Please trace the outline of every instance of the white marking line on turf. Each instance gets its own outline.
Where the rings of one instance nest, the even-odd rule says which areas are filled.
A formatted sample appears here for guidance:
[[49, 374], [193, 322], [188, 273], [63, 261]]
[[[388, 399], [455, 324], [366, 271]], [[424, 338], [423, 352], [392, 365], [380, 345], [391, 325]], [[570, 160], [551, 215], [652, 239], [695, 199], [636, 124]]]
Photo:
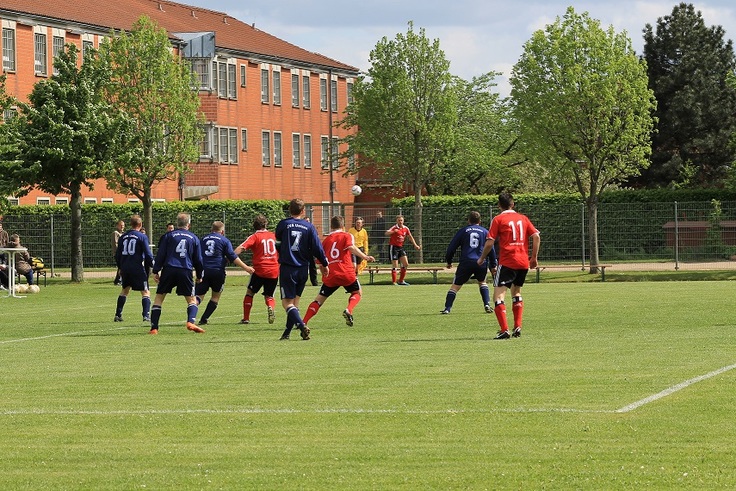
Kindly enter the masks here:
[[658, 400], [696, 383], [706, 380], [724, 373], [736, 368], [736, 364], [726, 366], [711, 372], [682, 382], [672, 386], [662, 391], [618, 409], [614, 412], [619, 413], [624, 413], [632, 411], [644, 405]]
[[22, 338], [0, 341], [0, 345], [20, 342], [33, 341], [53, 338], [62, 337], [72, 336], [85, 335], [108, 332], [112, 331], [130, 329], [131, 327], [127, 326], [125, 327], [121, 327], [110, 329], [99, 330], [93, 331], [82, 331], [61, 333], [53, 334], [42, 336]]

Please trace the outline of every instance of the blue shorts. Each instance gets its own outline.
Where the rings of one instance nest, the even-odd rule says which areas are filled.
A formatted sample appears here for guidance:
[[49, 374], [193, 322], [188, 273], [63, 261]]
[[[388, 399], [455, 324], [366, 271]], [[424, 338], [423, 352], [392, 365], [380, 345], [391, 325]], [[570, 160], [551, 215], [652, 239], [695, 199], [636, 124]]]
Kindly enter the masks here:
[[494, 278], [494, 287], [504, 286], [509, 288], [513, 285], [519, 287], [523, 287], [529, 269], [516, 269], [505, 267], [499, 264], [497, 268], [495, 277]]
[[256, 274], [252, 274], [248, 287], [248, 288], [253, 294], [257, 293], [263, 287], [263, 295], [266, 297], [273, 297], [278, 283], [278, 278], [262, 278]]
[[224, 288], [226, 276], [226, 272], [221, 269], [205, 269], [202, 282], [195, 284], [195, 291], [198, 296], [205, 295], [210, 288], [211, 288], [213, 292], [222, 292]]
[[280, 287], [281, 299], [293, 299], [302, 295], [309, 275], [308, 266], [296, 268], [282, 264], [280, 270]]
[[148, 276], [146, 270], [142, 267], [134, 269], [120, 269], [122, 288], [130, 288], [135, 291], [149, 291]]
[[459, 263], [454, 277], [453, 284], [458, 285], [463, 285], [472, 278], [473, 278], [480, 282], [485, 281], [488, 270], [486, 264], [479, 266], [476, 261], [466, 262], [468, 261]]
[[180, 296], [195, 296], [195, 285], [193, 277], [193, 273], [191, 270], [173, 267], [169, 267], [163, 269], [160, 275], [160, 280], [156, 292], [158, 294], [169, 294], [176, 288], [176, 294]]

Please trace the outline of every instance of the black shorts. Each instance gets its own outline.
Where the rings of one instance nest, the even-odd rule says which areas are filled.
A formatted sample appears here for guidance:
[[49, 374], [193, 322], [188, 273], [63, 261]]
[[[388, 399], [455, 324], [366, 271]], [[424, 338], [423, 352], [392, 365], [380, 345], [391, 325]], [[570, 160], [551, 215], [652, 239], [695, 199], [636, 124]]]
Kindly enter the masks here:
[[226, 276], [226, 272], [221, 269], [206, 269], [204, 272], [203, 280], [195, 285], [195, 291], [198, 296], [204, 295], [211, 288], [213, 292], [222, 292], [224, 288]]
[[390, 244], [389, 249], [390, 260], [398, 260], [402, 257], [408, 256], [407, 255], [407, 254], [403, 247], [395, 246]]
[[474, 261], [470, 262], [463, 262], [459, 263], [454, 277], [453, 284], [458, 285], [463, 285], [472, 278], [473, 278], [480, 282], [485, 281], [488, 270], [486, 264], [480, 266]]
[[163, 269], [160, 275], [160, 280], [156, 292], [158, 294], [169, 294], [176, 288], [176, 294], [182, 296], [195, 296], [195, 285], [193, 277], [193, 273], [191, 270], [173, 267], [169, 267]]
[[143, 267], [132, 269], [121, 269], [120, 271], [122, 288], [130, 288], [135, 291], [149, 291], [148, 275], [146, 271]]
[[248, 288], [254, 295], [263, 287], [263, 295], [266, 297], [273, 297], [278, 283], [278, 278], [265, 278], [261, 277], [254, 273], [251, 277]]
[[[319, 294], [325, 297], [330, 297], [334, 292], [338, 290], [341, 286], [327, 286], [323, 284], [320, 289]], [[353, 293], [361, 290], [360, 281], [356, 279], [356, 281], [349, 285], [343, 287], [347, 293]]]
[[494, 277], [494, 287], [506, 286], [508, 289], [512, 284], [521, 288], [524, 284], [529, 269], [516, 269], [505, 267], [501, 265], [498, 265], [496, 273]]

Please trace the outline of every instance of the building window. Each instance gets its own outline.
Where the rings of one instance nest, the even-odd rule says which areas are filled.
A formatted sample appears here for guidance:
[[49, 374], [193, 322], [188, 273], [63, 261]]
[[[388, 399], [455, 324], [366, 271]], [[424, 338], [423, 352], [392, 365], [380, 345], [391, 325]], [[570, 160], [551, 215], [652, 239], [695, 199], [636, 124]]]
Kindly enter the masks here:
[[37, 197], [36, 202], [37, 205], [50, 205], [51, 203], [51, 199], [48, 197]]
[[311, 158], [311, 135], [304, 135], [303, 138], [304, 168], [307, 169], [311, 169], [312, 165]]
[[9, 205], [14, 206], [19, 206], [19, 198], [13, 197], [8, 197], [7, 200]]
[[217, 88], [219, 97], [224, 98], [228, 97], [228, 68], [226, 63], [218, 63], [218, 86]]
[[17, 109], [13, 108], [8, 108], [3, 111], [3, 121], [7, 123], [17, 116]]
[[219, 128], [219, 162], [227, 163], [229, 161], [228, 156], [229, 145], [228, 138], [228, 128]]
[[332, 158], [332, 169], [339, 169], [339, 143], [338, 145], [339, 140], [337, 137], [333, 137], [332, 140], [331, 150]]
[[329, 154], [329, 138], [324, 135], [321, 139], [321, 168], [326, 171], [328, 168], [330, 155]]
[[228, 97], [232, 99], [237, 99], [237, 87], [236, 68], [236, 64], [227, 64], [228, 76]]
[[299, 86], [300, 82], [298, 74], [291, 74], [291, 83], [292, 105], [294, 107], [299, 107], [300, 101]]
[[240, 83], [241, 87], [246, 87], [246, 72], [247, 66], [245, 65], [240, 65]]
[[84, 198], [84, 204], [96, 204], [97, 202], [97, 198]]
[[46, 45], [47, 38], [46, 34], [36, 33], [34, 35], [34, 71], [36, 75], [47, 75], [47, 43]]
[[211, 89], [210, 82], [210, 64], [208, 59], [194, 58], [189, 60], [191, 64], [191, 69], [199, 83], [199, 90], [207, 90]]
[[114, 199], [112, 198], [102, 198], [101, 201], [101, 203], [114, 203]]
[[90, 51], [90, 50], [94, 48], [94, 44], [93, 41], [85, 40], [82, 43], [82, 58], [83, 60]]
[[6, 28], [2, 28], [2, 47], [3, 69], [9, 71], [15, 71], [16, 69], [15, 31], [16, 29]]
[[228, 131], [228, 139], [229, 147], [228, 162], [233, 163], [238, 163], [238, 134], [237, 129], [231, 127]]
[[273, 102], [276, 106], [281, 104], [281, 71], [273, 71]]
[[248, 149], [247, 133], [247, 129], [241, 129], [241, 145], [242, 151], [247, 151]]
[[262, 103], [266, 103], [266, 104], [270, 102], [270, 93], [269, 78], [269, 74], [268, 69], [261, 69], [261, 99]]
[[[68, 205], [69, 203], [69, 198], [65, 197], [56, 197], [55, 200], [55, 204], [58, 205]], [[85, 205], [87, 202], [87, 197], [85, 200]], [[91, 198], [94, 199], [94, 203], [96, 203], [96, 199]]]
[[299, 168], [301, 164], [300, 143], [300, 134], [292, 134], [292, 164], [294, 168]]
[[274, 167], [282, 167], [282, 134], [279, 132], [274, 132], [273, 136], [274, 144]]
[[128, 198], [127, 202], [131, 204], [135, 204], [140, 203], [140, 200], [137, 198]]
[[310, 84], [310, 79], [309, 75], [302, 75], [302, 92], [303, 108], [309, 109], [311, 105]]
[[212, 147], [211, 145], [213, 128], [208, 125], [203, 128], [203, 138], [200, 145], [200, 158], [208, 158], [212, 157]]
[[63, 51], [64, 47], [65, 41], [64, 37], [60, 36], [53, 36], [52, 43], [52, 53], [54, 66], [53, 67], [53, 74], [57, 76], [59, 72], [55, 62], [58, 55]]
[[326, 112], [327, 108], [327, 80], [324, 78], [320, 78], [320, 109]]
[[353, 103], [353, 83], [351, 82], [347, 82], [346, 87], [347, 99], [347, 103], [348, 105]]
[[271, 167], [271, 162], [270, 139], [270, 133], [267, 131], [262, 131], [262, 165], [267, 167]]
[[330, 87], [330, 103], [332, 113], [337, 112], [338, 103], [337, 105], [337, 81], [335, 80], [331, 80]]

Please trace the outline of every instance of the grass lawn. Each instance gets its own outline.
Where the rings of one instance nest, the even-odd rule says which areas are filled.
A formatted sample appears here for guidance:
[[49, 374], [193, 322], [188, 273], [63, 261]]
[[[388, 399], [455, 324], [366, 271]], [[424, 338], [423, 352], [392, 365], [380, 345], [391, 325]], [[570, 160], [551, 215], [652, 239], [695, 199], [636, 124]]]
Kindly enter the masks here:
[[[523, 337], [495, 342], [496, 317], [484, 313], [476, 285], [464, 286], [450, 315], [439, 315], [449, 283], [429, 284], [430, 275], [408, 277], [413, 286], [366, 285], [351, 329], [340, 316], [348, 298], [342, 291], [334, 294], [310, 323], [313, 340], [279, 341], [285, 316], [280, 308], [274, 325], [268, 325], [262, 296], [256, 296], [251, 325], [239, 325], [247, 277], [231, 277], [205, 335], [185, 331], [185, 302], [172, 294], [165, 300], [159, 336], [148, 336], [140, 315], [140, 294], [131, 293], [121, 323], [112, 323], [118, 288], [108, 279], [93, 279], [77, 286], [55, 279], [39, 294], [20, 299], [1, 297], [0, 359], [2, 364], [0, 410], [0, 489], [310, 489], [711, 489], [736, 487], [736, 427], [733, 423], [736, 388], [736, 304], [731, 281], [616, 281], [612, 270], [605, 283], [544, 281], [526, 285]], [[303, 312], [318, 290], [308, 286], [301, 306]]]

